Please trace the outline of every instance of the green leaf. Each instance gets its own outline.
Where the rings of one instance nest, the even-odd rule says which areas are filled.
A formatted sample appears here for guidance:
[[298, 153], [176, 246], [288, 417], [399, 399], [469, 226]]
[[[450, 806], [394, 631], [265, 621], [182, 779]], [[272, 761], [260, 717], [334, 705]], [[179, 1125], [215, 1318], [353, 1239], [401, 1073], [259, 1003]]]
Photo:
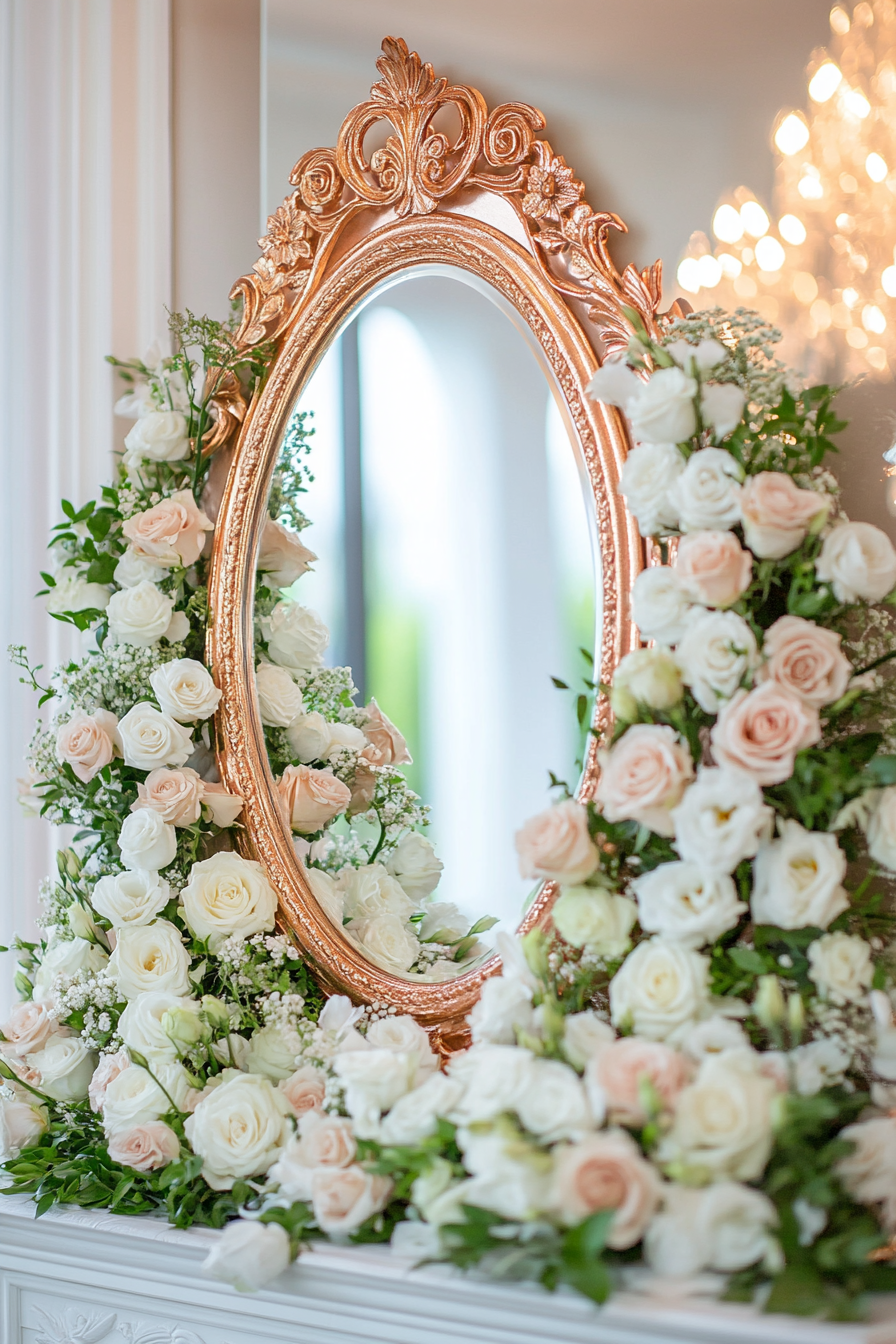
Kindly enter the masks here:
[[769, 967], [769, 960], [753, 949], [736, 946], [728, 949], [728, 957], [741, 969], [757, 975], [765, 974]]
[[821, 1314], [825, 1305], [825, 1293], [823, 1281], [815, 1268], [807, 1264], [791, 1264], [774, 1280], [771, 1292], [763, 1308], [766, 1313], [781, 1312], [789, 1314], [807, 1316]]

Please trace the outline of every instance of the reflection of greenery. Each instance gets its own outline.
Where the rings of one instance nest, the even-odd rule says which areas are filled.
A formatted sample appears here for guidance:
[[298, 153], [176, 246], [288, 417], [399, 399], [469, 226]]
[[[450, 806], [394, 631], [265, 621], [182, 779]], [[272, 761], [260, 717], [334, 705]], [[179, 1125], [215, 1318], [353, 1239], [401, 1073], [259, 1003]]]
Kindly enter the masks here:
[[425, 633], [423, 622], [419, 614], [382, 591], [377, 583], [368, 598], [367, 627], [367, 665], [368, 693], [374, 697], [384, 712], [398, 727], [406, 739], [414, 762], [403, 769], [411, 788], [422, 795], [425, 772], [421, 695], [422, 657]]
[[306, 427], [305, 421], [314, 412], [295, 411], [288, 424], [271, 487], [268, 510], [271, 517], [296, 531], [300, 531], [311, 522], [298, 506], [298, 496], [307, 492], [307, 484], [315, 480], [308, 467], [307, 458], [311, 450], [310, 438], [315, 432], [313, 427]]
[[[595, 597], [590, 581], [577, 583], [569, 576], [563, 586], [561, 612], [561, 645], [567, 653], [560, 677], [578, 693], [584, 675], [595, 680], [582, 655], [581, 649], [593, 649], [595, 636]], [[571, 715], [569, 721], [569, 735], [566, 745], [567, 759], [559, 763], [565, 777], [574, 778], [573, 762], [581, 761], [587, 745], [588, 723], [579, 726]]]

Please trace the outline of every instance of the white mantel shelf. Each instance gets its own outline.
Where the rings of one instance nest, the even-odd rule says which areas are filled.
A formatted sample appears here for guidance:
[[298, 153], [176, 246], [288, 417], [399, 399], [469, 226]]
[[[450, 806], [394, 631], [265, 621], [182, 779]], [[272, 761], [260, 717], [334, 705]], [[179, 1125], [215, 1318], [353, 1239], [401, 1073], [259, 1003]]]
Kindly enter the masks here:
[[622, 1292], [601, 1310], [569, 1291], [551, 1295], [531, 1285], [495, 1286], [441, 1269], [415, 1270], [384, 1247], [322, 1247], [307, 1254], [269, 1289], [249, 1296], [203, 1278], [199, 1266], [218, 1234], [201, 1228], [181, 1232], [154, 1218], [128, 1218], [73, 1209], [54, 1211], [35, 1222], [32, 1203], [20, 1197], [4, 1197], [0, 1203], [0, 1260], [2, 1344], [559, 1344], [815, 1344], [896, 1344], [896, 1303], [881, 1303], [876, 1324], [834, 1325], [801, 1319], [759, 1315], [750, 1308], [671, 1296], [645, 1297]]

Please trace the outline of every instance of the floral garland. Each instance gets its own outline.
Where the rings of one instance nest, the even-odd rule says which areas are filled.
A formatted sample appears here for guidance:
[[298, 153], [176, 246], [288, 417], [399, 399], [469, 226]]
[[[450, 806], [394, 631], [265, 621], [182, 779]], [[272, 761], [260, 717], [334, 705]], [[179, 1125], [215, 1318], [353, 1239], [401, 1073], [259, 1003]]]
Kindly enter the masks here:
[[[133, 574], [107, 602], [80, 587], [67, 618], [119, 632], [141, 583], [155, 633], [63, 670], [49, 688], [64, 706], [53, 729], [38, 730], [29, 789], [51, 816], [91, 826], [80, 855], [63, 850], [41, 945], [20, 944], [22, 1002], [3, 1029], [1, 1116], [9, 1189], [31, 1192], [40, 1211], [59, 1201], [166, 1213], [176, 1224], [228, 1225], [205, 1266], [210, 1274], [247, 1290], [273, 1280], [315, 1236], [385, 1242], [407, 1254], [581, 1291], [596, 1301], [647, 1273], [714, 1280], [717, 1292], [775, 1309], [842, 1317], [859, 1311], [867, 1292], [896, 1289], [896, 1038], [891, 879], [896, 861], [896, 692], [884, 669], [895, 652], [889, 611], [896, 585], [896, 551], [878, 529], [845, 519], [823, 460], [838, 429], [829, 387], [797, 390], [773, 355], [774, 333], [754, 315], [713, 312], [672, 321], [656, 343], [638, 326], [625, 360], [603, 365], [590, 385], [593, 396], [625, 409], [638, 445], [626, 461], [621, 490], [662, 561], [636, 580], [634, 618], [651, 645], [626, 657], [608, 688], [616, 724], [603, 743], [596, 799], [582, 804], [567, 795], [518, 833], [521, 872], [561, 884], [551, 929], [499, 940], [504, 973], [488, 980], [470, 1020], [473, 1045], [441, 1067], [414, 1019], [332, 997], [323, 1007], [294, 947], [270, 933], [276, 902], [260, 868], [219, 847], [235, 807], [194, 763], [212, 741], [182, 725], [208, 720], [216, 693], [199, 662], [204, 611], [200, 474], [189, 458], [198, 402], [165, 411], [184, 351], [161, 369], [137, 368], [158, 416], [182, 416], [176, 436], [148, 415], [137, 421], [140, 470], [161, 475], [103, 496], [110, 519], [68, 509], [60, 543], [74, 580], [89, 587]], [[401, 738], [375, 716], [356, 720], [349, 684], [318, 691], [319, 672], [295, 660], [319, 635], [310, 619], [275, 615], [281, 601], [259, 581], [259, 690], [271, 755], [294, 830], [313, 837], [334, 805], [378, 793], [364, 773], [397, 764]], [[389, 878], [418, 900], [384, 809], [377, 845], [352, 852], [343, 834], [307, 840], [311, 882], [336, 922], [368, 919]], [[154, 491], [184, 524], [148, 540], [168, 549], [124, 559], [124, 527], [155, 507]], [[151, 767], [182, 774], [194, 792], [179, 824], [153, 820]], [[314, 794], [304, 770], [328, 773], [327, 789]], [[297, 723], [316, 712], [339, 730]], [[148, 579], [136, 562], [168, 566]], [[366, 731], [372, 753], [346, 729]]]

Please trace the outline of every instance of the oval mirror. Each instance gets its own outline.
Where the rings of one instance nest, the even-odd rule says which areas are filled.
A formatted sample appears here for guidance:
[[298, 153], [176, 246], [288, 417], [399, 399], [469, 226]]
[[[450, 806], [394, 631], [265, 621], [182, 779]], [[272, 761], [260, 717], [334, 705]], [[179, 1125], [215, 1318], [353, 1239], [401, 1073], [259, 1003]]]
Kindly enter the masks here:
[[[292, 173], [295, 190], [271, 219], [257, 267], [233, 289], [244, 305], [239, 338], [247, 347], [276, 342], [268, 380], [246, 409], [236, 389], [219, 407], [218, 447], [241, 431], [216, 468], [224, 488], [210, 591], [212, 664], [223, 693], [217, 738], [222, 776], [246, 798], [246, 848], [264, 864], [281, 898], [281, 915], [329, 988], [416, 1014], [446, 1049], [460, 1043], [483, 978], [498, 966], [490, 942], [496, 929], [531, 928], [546, 916], [555, 892], [518, 878], [512, 832], [548, 803], [549, 770], [588, 797], [595, 784], [596, 741], [552, 682], [610, 681], [613, 665], [635, 643], [625, 597], [642, 562], [641, 544], [615, 488], [627, 443], [618, 413], [588, 400], [585, 388], [600, 358], [627, 345], [634, 323], [655, 329], [660, 270], [616, 272], [605, 245], [616, 217], [592, 212], [570, 170], [543, 138], [541, 113], [520, 103], [488, 110], [477, 91], [440, 80], [400, 41], [386, 39], [370, 101], [349, 113], [335, 149], [306, 153]], [[366, 143], [386, 123], [392, 135], [376, 152]]]

